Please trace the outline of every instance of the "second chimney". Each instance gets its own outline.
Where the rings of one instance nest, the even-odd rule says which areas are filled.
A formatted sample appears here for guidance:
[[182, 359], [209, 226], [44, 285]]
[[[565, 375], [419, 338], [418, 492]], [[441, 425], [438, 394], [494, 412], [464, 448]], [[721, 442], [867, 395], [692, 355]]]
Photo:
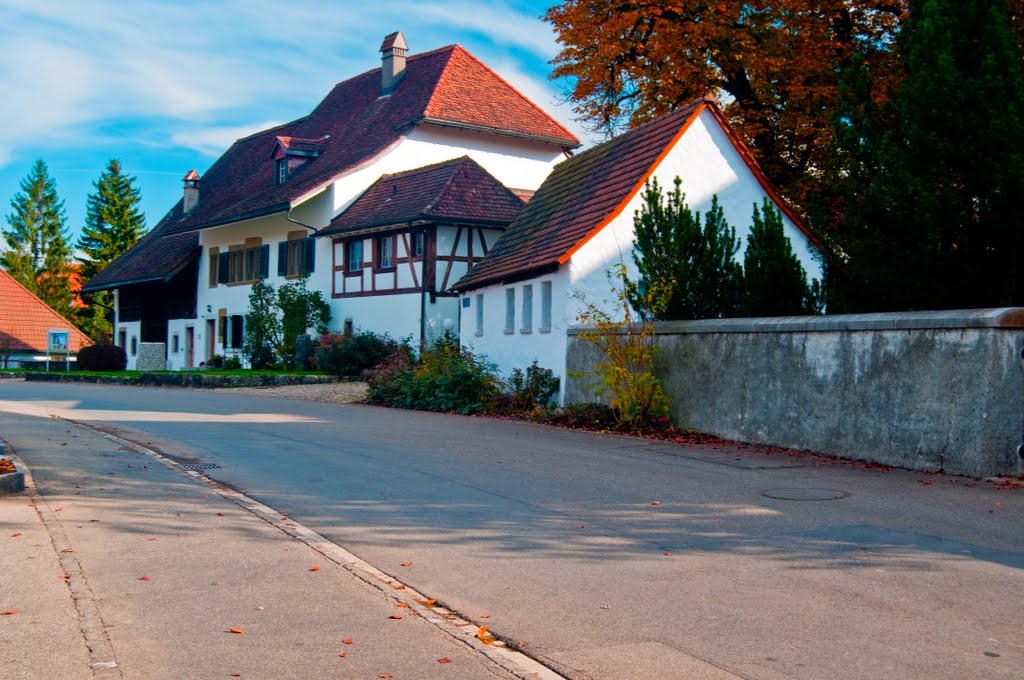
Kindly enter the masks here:
[[183, 179], [184, 184], [183, 203], [182, 210], [185, 215], [195, 208], [199, 201], [199, 187], [200, 177], [196, 170], [192, 169], [186, 175]]
[[404, 76], [406, 71], [406, 57], [408, 46], [401, 32], [395, 32], [385, 38], [380, 48], [382, 55], [382, 83], [381, 96], [390, 95]]

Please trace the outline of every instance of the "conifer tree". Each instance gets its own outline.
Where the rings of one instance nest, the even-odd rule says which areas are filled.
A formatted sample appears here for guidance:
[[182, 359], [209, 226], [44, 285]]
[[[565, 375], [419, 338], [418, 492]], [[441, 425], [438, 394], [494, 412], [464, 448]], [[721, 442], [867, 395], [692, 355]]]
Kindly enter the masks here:
[[765, 198], [761, 210], [754, 204], [752, 223], [745, 250], [743, 271], [744, 279], [742, 311], [745, 316], [782, 316], [813, 314], [820, 310], [817, 280], [812, 286], [808, 284], [806, 273], [793, 251], [790, 239], [784, 235], [782, 214], [769, 199]]
[[742, 272], [734, 257], [740, 246], [734, 231], [727, 222], [715, 196], [701, 226], [701, 214], [691, 211], [681, 190], [681, 180], [676, 177], [674, 189], [665, 196], [656, 178], [645, 186], [643, 207], [633, 217], [636, 236], [633, 258], [641, 277], [641, 282], [627, 282], [630, 301], [636, 311], [644, 314], [641, 285], [647, 287], [656, 282], [668, 292], [666, 304], [657, 314], [658, 319], [669, 320], [719, 318], [734, 315], [738, 310]]
[[[134, 186], [135, 178], [124, 173], [120, 161], [112, 158], [94, 185], [95, 192], [88, 196], [86, 222], [78, 242], [78, 247], [81, 251], [82, 275], [86, 281], [96, 275], [134, 245], [145, 232], [145, 218], [139, 208], [140, 190]], [[81, 328], [95, 340], [108, 342], [112, 336], [112, 325], [110, 314], [112, 295], [104, 290], [90, 294], [87, 299], [88, 307], [78, 310], [76, 318]]]
[[45, 161], [37, 160], [29, 174], [20, 182], [20, 190], [11, 201], [12, 212], [5, 218], [10, 228], [2, 231], [7, 250], [0, 253], [0, 264], [17, 280], [59, 313], [68, 316], [71, 312], [70, 252], [65, 221], [64, 203], [58, 196], [55, 182], [49, 175]]
[[866, 81], [863, 69], [848, 71], [845, 80], [849, 106], [837, 111], [840, 170], [836, 177], [844, 183], [845, 226], [840, 237], [844, 258], [846, 297], [847, 311], [870, 311], [998, 306], [1024, 304], [1024, 277], [1019, 260], [1024, 222], [1024, 91], [1021, 56], [1008, 0], [911, 0], [897, 43], [906, 74], [901, 83], [891, 91], [891, 106], [876, 106], [871, 98], [878, 85]]
[[125, 174], [119, 161], [112, 158], [98, 180], [94, 182], [95, 192], [88, 196], [86, 222], [77, 246], [83, 253], [81, 258], [83, 278], [88, 279], [101, 271], [118, 257], [132, 247], [145, 232], [145, 218], [139, 207], [141, 197], [139, 189], [134, 185], [135, 177]]

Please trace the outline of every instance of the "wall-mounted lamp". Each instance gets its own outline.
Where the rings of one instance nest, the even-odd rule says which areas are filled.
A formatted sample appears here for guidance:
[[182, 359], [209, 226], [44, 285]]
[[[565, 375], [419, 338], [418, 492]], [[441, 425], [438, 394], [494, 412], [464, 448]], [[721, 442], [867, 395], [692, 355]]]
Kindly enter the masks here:
[[207, 305], [206, 308], [207, 313], [211, 313], [212, 311], [212, 307], [211, 305]]

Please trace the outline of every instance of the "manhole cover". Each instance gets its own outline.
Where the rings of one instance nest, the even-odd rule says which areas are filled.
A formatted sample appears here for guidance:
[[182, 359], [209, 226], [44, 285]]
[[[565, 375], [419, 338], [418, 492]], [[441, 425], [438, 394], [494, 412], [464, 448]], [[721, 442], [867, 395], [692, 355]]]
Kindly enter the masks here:
[[190, 470], [194, 471], [216, 469], [220, 469], [220, 465], [212, 463], [194, 463], [192, 464], [183, 464], [182, 467], [186, 470]]
[[847, 497], [849, 493], [831, 489], [801, 488], [781, 488], [767, 490], [763, 492], [764, 496], [775, 499], [798, 501], [812, 501], [833, 500]]

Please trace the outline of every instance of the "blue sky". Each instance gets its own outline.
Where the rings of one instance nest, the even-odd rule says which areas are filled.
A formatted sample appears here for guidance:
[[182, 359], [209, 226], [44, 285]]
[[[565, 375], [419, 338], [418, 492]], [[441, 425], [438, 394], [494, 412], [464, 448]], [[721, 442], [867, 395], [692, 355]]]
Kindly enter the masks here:
[[540, 20], [549, 1], [455, 0], [387, 0], [377, 3], [304, 0], [175, 0], [0, 0], [0, 43], [6, 47], [0, 65], [0, 102], [4, 102], [0, 135], [0, 209], [6, 217], [19, 183], [38, 157], [46, 161], [65, 202], [70, 231], [76, 239], [84, 219], [86, 198], [109, 159], [119, 157], [125, 170], [137, 177], [148, 225], [152, 228], [181, 195], [181, 179], [191, 167], [203, 172], [236, 138], [307, 114], [335, 83], [380, 65], [378, 47], [386, 34], [401, 29], [413, 54], [459, 42], [582, 138], [583, 134], [564, 98], [567, 85], [547, 79], [557, 47], [551, 28]]

